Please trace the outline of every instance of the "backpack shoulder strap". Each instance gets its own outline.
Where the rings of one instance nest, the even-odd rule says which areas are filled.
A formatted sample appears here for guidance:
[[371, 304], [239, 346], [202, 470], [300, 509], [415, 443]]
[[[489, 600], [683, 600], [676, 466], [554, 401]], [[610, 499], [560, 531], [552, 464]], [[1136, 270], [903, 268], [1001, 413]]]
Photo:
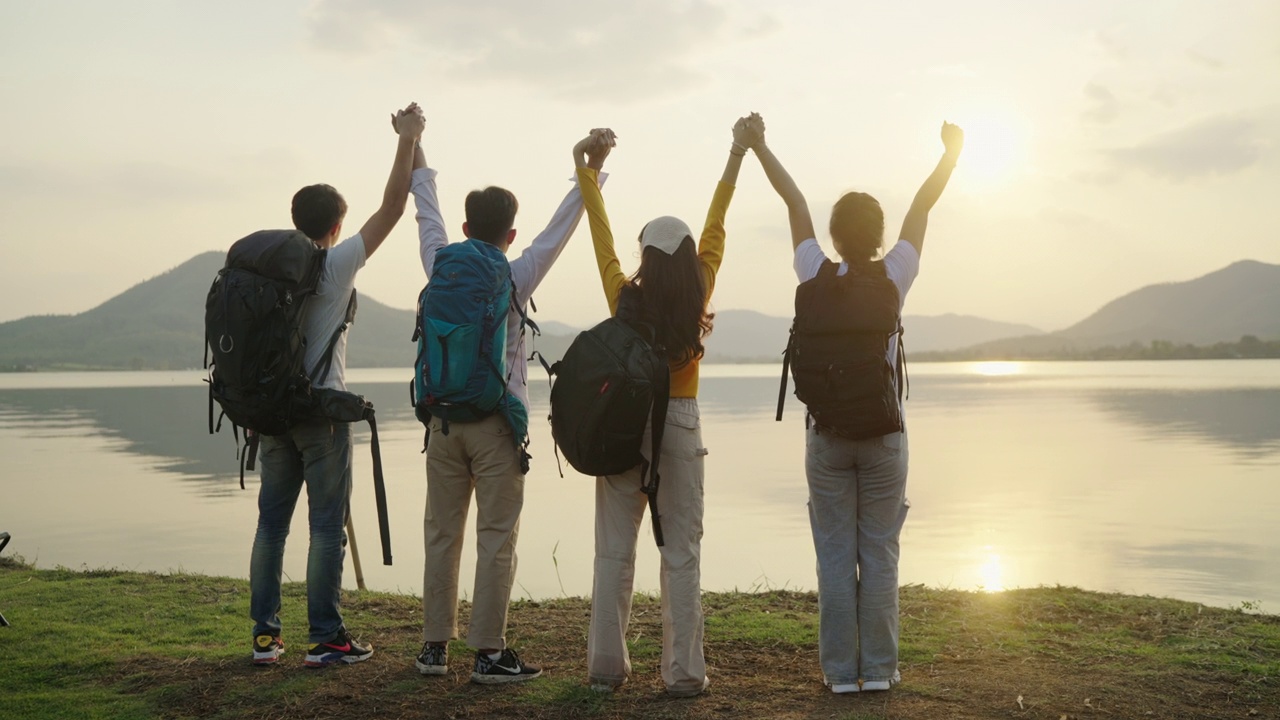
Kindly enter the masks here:
[[344, 319], [329, 340], [324, 353], [315, 370], [311, 375], [313, 386], [324, 382], [327, 378], [332, 366], [334, 350], [339, 339], [352, 323], [354, 319], [357, 307], [357, 292], [353, 289], [350, 296]]

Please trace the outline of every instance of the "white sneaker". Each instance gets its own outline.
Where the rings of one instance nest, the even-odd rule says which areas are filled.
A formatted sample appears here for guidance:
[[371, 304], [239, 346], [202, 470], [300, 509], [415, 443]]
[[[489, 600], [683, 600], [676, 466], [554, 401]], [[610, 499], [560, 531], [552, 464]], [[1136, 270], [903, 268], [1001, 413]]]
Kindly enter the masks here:
[[894, 685], [898, 684], [901, 680], [900, 674], [896, 669], [892, 679], [878, 680], [862, 681], [861, 686], [861, 691], [887, 691]]
[[856, 683], [839, 683], [829, 685], [832, 692], [836, 694], [843, 694], [860, 692], [861, 687]]

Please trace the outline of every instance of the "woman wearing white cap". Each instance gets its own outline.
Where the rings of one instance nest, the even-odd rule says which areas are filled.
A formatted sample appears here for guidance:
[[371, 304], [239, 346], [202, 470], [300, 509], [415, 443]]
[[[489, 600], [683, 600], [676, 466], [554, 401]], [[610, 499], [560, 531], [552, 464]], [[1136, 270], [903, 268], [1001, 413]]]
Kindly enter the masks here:
[[[663, 482], [657, 500], [665, 541], [661, 551], [661, 598], [663, 618], [662, 678], [669, 694], [678, 697], [698, 696], [708, 685], [703, 649], [703, 617], [700, 595], [700, 541], [702, 536], [704, 459], [697, 400], [699, 361], [705, 351], [701, 340], [710, 332], [712, 316], [706, 310], [723, 255], [725, 235], [724, 221], [744, 154], [762, 135], [746, 117], [733, 126], [733, 142], [696, 248], [690, 227], [675, 217], [660, 217], [646, 224], [640, 234], [641, 265], [630, 279], [623, 274], [594, 170], [586, 167], [584, 157], [574, 157], [599, 268], [611, 315], [616, 315], [622, 298], [656, 329], [657, 343], [666, 349], [671, 371], [671, 391], [658, 470]], [[633, 593], [636, 544], [646, 504], [637, 468], [624, 474], [596, 478], [596, 550], [587, 672], [593, 690], [610, 691], [625, 683], [632, 669], [625, 641]], [[604, 131], [612, 144], [612, 131]]]

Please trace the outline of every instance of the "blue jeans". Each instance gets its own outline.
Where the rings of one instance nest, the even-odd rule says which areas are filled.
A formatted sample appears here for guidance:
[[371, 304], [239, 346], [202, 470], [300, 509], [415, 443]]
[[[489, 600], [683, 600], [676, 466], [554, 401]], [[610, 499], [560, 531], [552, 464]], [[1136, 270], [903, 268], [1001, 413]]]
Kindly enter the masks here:
[[281, 436], [262, 436], [260, 445], [261, 485], [259, 496], [259, 516], [250, 565], [251, 617], [255, 621], [254, 634], [280, 635], [281, 581], [285, 545], [296, 503], [304, 483], [307, 487], [310, 535], [306, 583], [311, 643], [326, 642], [336, 637], [343, 624], [339, 606], [346, 537], [345, 528], [352, 484], [352, 433], [349, 424], [322, 419], [301, 424]]
[[861, 680], [896, 680], [899, 625], [898, 588], [899, 535], [909, 507], [905, 494], [908, 459], [906, 432], [856, 442], [813, 427], [807, 432], [806, 473], [810, 492], [809, 511], [817, 561], [820, 627], [819, 631], [820, 661], [827, 684], [851, 684]]

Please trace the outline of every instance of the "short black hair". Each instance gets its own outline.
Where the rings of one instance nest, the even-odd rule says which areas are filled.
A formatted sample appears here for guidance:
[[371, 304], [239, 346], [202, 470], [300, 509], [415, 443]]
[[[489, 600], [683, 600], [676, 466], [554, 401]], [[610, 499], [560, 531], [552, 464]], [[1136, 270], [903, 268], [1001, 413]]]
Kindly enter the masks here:
[[292, 200], [291, 213], [295, 228], [314, 240], [319, 240], [329, 233], [335, 226], [344, 219], [348, 206], [341, 194], [333, 187], [327, 184], [317, 184], [304, 187], [295, 194]]
[[471, 237], [493, 245], [498, 245], [512, 228], [518, 208], [518, 203], [514, 194], [503, 188], [491, 186], [481, 190], [476, 190], [469, 193], [465, 201], [466, 220]]

